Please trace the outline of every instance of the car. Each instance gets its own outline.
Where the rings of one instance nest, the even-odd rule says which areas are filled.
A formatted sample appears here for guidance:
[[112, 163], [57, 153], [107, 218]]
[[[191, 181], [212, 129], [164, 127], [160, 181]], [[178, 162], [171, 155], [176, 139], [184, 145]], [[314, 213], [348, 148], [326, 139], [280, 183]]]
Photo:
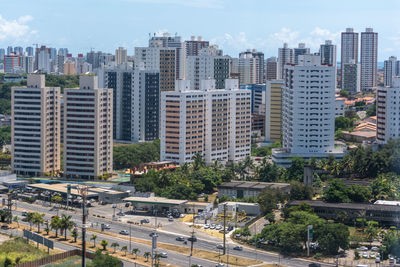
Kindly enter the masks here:
[[197, 238], [195, 237], [190, 237], [186, 239], [190, 242], [196, 242], [197, 240]]
[[121, 230], [119, 233], [122, 235], [129, 235], [129, 231], [125, 230]]
[[111, 228], [109, 224], [105, 224], [104, 227], [104, 229], [108, 229], [107, 230], [111, 229]]
[[376, 254], [373, 252], [371, 252], [369, 256], [371, 257], [369, 258], [376, 258]]
[[396, 264], [400, 264], [400, 258], [398, 258], [400, 257], [396, 258]]
[[358, 250], [363, 251], [368, 251], [368, 248], [364, 246], [360, 247], [359, 246]]
[[218, 232], [220, 233], [225, 233], [226, 234], [230, 232], [226, 229], [227, 230], [224, 230], [223, 229]]
[[371, 247], [371, 251], [378, 251], [378, 247]]
[[117, 206], [118, 205], [114, 204], [113, 203], [112, 208], [116, 208]]
[[363, 258], [368, 258], [368, 252], [363, 252], [362, 255]]
[[228, 231], [232, 231], [233, 230], [233, 226], [229, 226], [227, 229]]
[[165, 252], [163, 252], [160, 254], [161, 258], [168, 258], [168, 254]]
[[178, 236], [177, 238], [176, 236], [176, 241], [183, 241], [186, 239], [182, 236]]
[[215, 247], [218, 249], [223, 249], [224, 247], [224, 245], [223, 244], [219, 244]]
[[380, 257], [376, 257], [375, 259], [375, 263], [380, 263], [381, 262]]
[[218, 225], [214, 228], [217, 230], [221, 230], [222, 228], [222, 226], [220, 225]]
[[141, 224], [147, 223], [150, 223], [149, 219], [143, 219], [141, 220], [140, 221]]
[[22, 216], [27, 216], [28, 212], [26, 211], [22, 211]]
[[307, 266], [312, 267], [320, 267], [322, 266], [318, 263], [311, 263]]
[[233, 248], [233, 249], [238, 251], [242, 251], [243, 249], [243, 247], [239, 245], [238, 245]]
[[1, 226], [2, 231], [3, 230], [8, 230], [9, 229], [8, 225], [4, 224]]
[[129, 201], [128, 203], [125, 203], [125, 207], [129, 207], [130, 205]]
[[173, 220], [174, 222], [174, 218], [172, 216], [168, 218], [168, 221], [172, 222]]
[[226, 266], [222, 263], [218, 263], [217, 265], [216, 263], [216, 267], [222, 267]]
[[215, 224], [211, 224], [210, 227], [210, 229], [215, 229], [216, 227], [216, 225]]
[[209, 224], [205, 224], [203, 228], [205, 229], [209, 229], [210, 227], [210, 225]]
[[394, 259], [393, 256], [390, 256], [389, 259], [389, 263], [393, 264], [394, 263]]

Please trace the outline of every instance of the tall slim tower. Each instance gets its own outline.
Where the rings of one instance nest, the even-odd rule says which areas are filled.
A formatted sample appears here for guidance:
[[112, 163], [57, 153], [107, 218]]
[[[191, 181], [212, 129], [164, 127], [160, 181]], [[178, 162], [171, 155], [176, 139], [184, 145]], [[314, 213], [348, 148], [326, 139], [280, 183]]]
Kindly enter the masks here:
[[31, 176], [37, 176], [42, 175], [46, 172], [58, 172], [60, 169], [60, 87], [45, 87], [45, 75], [27, 75], [27, 87], [12, 87], [12, 94], [12, 168], [14, 172], [20, 175]]
[[289, 48], [287, 43], [284, 43], [284, 44], [283, 48], [279, 48], [278, 51], [278, 79], [282, 79], [283, 77], [284, 66], [288, 63], [294, 63], [294, 60], [293, 49]]
[[384, 61], [384, 85], [387, 86], [391, 86], [393, 76], [397, 76], [399, 75], [398, 62], [396, 57], [392, 56], [388, 58], [390, 59]]
[[337, 59], [336, 50], [336, 45], [333, 45], [331, 40], [326, 40], [325, 43], [320, 46], [321, 64], [331, 65], [335, 67], [336, 68]]
[[376, 86], [377, 76], [377, 60], [378, 54], [377, 50], [378, 46], [378, 33], [374, 32], [372, 28], [366, 28], [365, 32], [361, 32], [361, 56], [360, 54], [361, 62], [360, 60], [361, 68], [361, 90], [366, 91]]
[[353, 28], [347, 28], [346, 31], [341, 33], [341, 58], [342, 80], [342, 89], [343, 87], [343, 68], [344, 64], [358, 64], [358, 33], [354, 32]]
[[298, 59], [300, 55], [310, 54], [310, 48], [306, 48], [305, 43], [299, 43], [297, 48], [295, 48], [293, 49], [294, 63], [295, 64], [297, 65], [299, 63]]
[[117, 65], [127, 62], [127, 50], [125, 48], [121, 47], [119, 47], [115, 52], [115, 60]]

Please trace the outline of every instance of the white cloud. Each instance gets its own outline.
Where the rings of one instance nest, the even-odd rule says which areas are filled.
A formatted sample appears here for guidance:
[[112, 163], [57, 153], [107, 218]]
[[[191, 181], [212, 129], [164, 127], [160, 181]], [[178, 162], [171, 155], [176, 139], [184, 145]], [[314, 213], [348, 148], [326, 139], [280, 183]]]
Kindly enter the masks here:
[[145, 3], [160, 4], [164, 4], [171, 5], [169, 4], [178, 5], [189, 7], [202, 8], [217, 8], [219, 9], [224, 7], [223, 2], [223, 0], [127, 0], [125, 1], [134, 2]]
[[33, 20], [33, 17], [29, 15], [19, 17], [18, 19], [14, 20], [8, 20], [4, 18], [0, 15], [0, 41], [4, 40], [11, 41], [23, 40], [25, 41], [32, 35], [36, 34], [37, 32], [36, 30], [32, 30], [28, 24], [27, 23], [32, 20]]
[[212, 44], [217, 44], [220, 48], [224, 49], [225, 48], [229, 48], [238, 51], [242, 51], [248, 48], [253, 48], [254, 44], [248, 40], [248, 39], [245, 32], [240, 32], [237, 34], [232, 35], [234, 34], [225, 33], [224, 35], [215, 37], [210, 40]]

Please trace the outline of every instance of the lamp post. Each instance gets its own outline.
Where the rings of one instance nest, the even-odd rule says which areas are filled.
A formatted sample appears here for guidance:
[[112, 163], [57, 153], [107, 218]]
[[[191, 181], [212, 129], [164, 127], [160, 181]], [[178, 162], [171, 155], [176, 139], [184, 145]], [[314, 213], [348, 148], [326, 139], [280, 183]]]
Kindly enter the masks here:
[[82, 212], [83, 210], [82, 217], [82, 267], [86, 267], [86, 218], [87, 214], [86, 207], [86, 203], [87, 197], [88, 187], [78, 187], [78, 191], [79, 191], [82, 197]]

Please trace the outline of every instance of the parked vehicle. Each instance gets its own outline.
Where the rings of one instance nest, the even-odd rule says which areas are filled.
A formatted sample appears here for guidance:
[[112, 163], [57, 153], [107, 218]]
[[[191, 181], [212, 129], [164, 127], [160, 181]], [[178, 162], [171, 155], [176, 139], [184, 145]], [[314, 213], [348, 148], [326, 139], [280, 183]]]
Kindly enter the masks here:
[[25, 211], [22, 211], [22, 216], [27, 216], [27, 213], [29, 212]]
[[108, 229], [107, 230], [111, 229], [110, 225], [106, 224], [104, 225], [104, 229]]
[[123, 235], [129, 235], [129, 231], [125, 230], [121, 230], [119, 233]]
[[130, 203], [128, 201], [125, 205], [125, 207], [129, 207], [130, 205]]
[[362, 255], [363, 258], [368, 258], [368, 252], [363, 252]]
[[184, 241], [185, 240], [183, 236], [178, 236], [180, 237], [176, 237], [176, 241]]
[[150, 223], [149, 219], [143, 219], [141, 220], [140, 221], [141, 224], [147, 223]]
[[220, 225], [218, 225], [214, 228], [217, 230], [221, 230], [222, 228], [222, 226]]
[[8, 230], [9, 229], [8, 225], [4, 224], [1, 226], [2, 231], [3, 230]]
[[210, 227], [210, 225], [209, 224], [205, 224], [203, 228], [205, 229], [209, 229]]
[[368, 248], [364, 246], [360, 247], [359, 246], [358, 250], [363, 251], [368, 251]]
[[172, 222], [173, 220], [174, 222], [174, 219], [171, 215], [168, 219], [168, 221]]

